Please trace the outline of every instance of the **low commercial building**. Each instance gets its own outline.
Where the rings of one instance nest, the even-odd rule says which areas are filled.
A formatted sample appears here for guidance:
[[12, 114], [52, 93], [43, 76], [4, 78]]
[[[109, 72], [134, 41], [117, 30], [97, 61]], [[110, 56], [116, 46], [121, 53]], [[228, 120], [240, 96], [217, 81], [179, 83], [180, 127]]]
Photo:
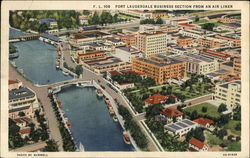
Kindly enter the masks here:
[[20, 87], [19, 89], [13, 89], [9, 91], [9, 117], [13, 119], [20, 117], [18, 113], [23, 112], [26, 116], [31, 118], [34, 116], [34, 112], [37, 108], [38, 111], [40, 108], [36, 95], [33, 91], [29, 89], [24, 87]]
[[240, 38], [238, 39], [228, 36], [215, 35], [215, 38], [220, 39], [227, 40], [228, 41], [232, 41], [233, 43], [233, 45], [231, 46], [236, 47], [241, 47], [241, 39]]
[[195, 129], [198, 125], [198, 124], [190, 120], [186, 119], [183, 120], [178, 122], [165, 125], [164, 126], [165, 131], [169, 133], [169, 134], [176, 135], [181, 137], [187, 134], [190, 130]]
[[219, 52], [212, 50], [204, 50], [206, 51], [202, 51], [201, 50], [200, 55], [204, 56], [208, 58], [215, 59], [221, 61], [229, 61], [230, 59], [230, 55], [229, 55], [225, 53]]
[[168, 82], [169, 79], [174, 79], [172, 78], [181, 79], [185, 77], [186, 77], [186, 62], [185, 62], [171, 58], [159, 55], [158, 56], [154, 56], [149, 59], [143, 58], [136, 58], [132, 59], [132, 69], [133, 71], [145, 73], [148, 77], [153, 78], [157, 84], [162, 84]]
[[235, 23], [237, 20], [238, 19], [230, 18], [219, 18], [218, 21], [222, 23]]
[[118, 58], [119, 58], [125, 62], [129, 62], [130, 63], [132, 62], [132, 58], [138, 58], [143, 56], [143, 53], [135, 48], [133, 47], [127, 48], [129, 47], [118, 47], [115, 49], [115, 53], [113, 55]]
[[83, 61], [87, 61], [85, 60], [91, 59], [102, 58], [107, 57], [107, 53], [102, 51], [95, 51], [97, 52], [83, 53], [79, 53], [77, 59], [78, 63], [81, 63]]
[[113, 84], [121, 90], [123, 90], [129, 88], [133, 88], [134, 87], [134, 83], [118, 83], [116, 82]]
[[191, 37], [196, 39], [200, 38], [211, 37], [217, 34], [217, 33], [210, 31], [205, 30], [203, 29], [198, 28], [194, 29], [182, 29], [178, 32], [181, 34], [185, 36]]
[[117, 35], [120, 40], [121, 40], [125, 43], [126, 47], [136, 46], [136, 36], [130, 33], [124, 34], [120, 33]]
[[180, 23], [182, 24], [178, 24], [179, 27], [183, 29], [193, 29], [198, 28], [198, 25], [190, 24], [184, 23]]
[[126, 45], [125, 44], [122, 40], [117, 39], [113, 37], [107, 37], [105, 40], [105, 42], [115, 47], [122, 46]]
[[165, 117], [168, 124], [171, 123], [182, 121], [183, 115], [183, 113], [178, 110], [174, 108], [167, 108], [163, 109], [160, 113], [160, 115], [161, 115]]
[[220, 80], [222, 80], [226, 78], [233, 73], [230, 73], [232, 72], [223, 69], [219, 69], [219, 70], [206, 74], [207, 77], [211, 79], [211, 81]]
[[189, 149], [188, 150], [192, 152], [203, 152], [208, 151], [208, 146], [202, 142], [193, 137], [189, 140]]
[[238, 58], [234, 58], [233, 63], [233, 73], [238, 76], [241, 76], [241, 59], [239, 56]]
[[198, 44], [200, 44], [202, 46], [212, 48], [219, 48], [233, 45], [231, 44], [232, 42], [222, 39], [220, 39], [212, 37], [207, 37], [205, 38], [201, 38], [198, 40]]
[[217, 102], [226, 104], [228, 107], [232, 109], [233, 108], [238, 104], [240, 105], [241, 103], [241, 82], [240, 80], [236, 80], [236, 81], [224, 83], [222, 84], [216, 85], [215, 90], [215, 92], [213, 98]]
[[108, 71], [117, 70], [115, 71], [130, 70], [131, 68], [131, 64], [126, 62], [124, 62], [120, 59], [112, 56], [108, 56], [108, 57], [92, 59], [89, 59], [82, 62], [82, 66], [83, 65], [87, 67], [91, 70], [97, 73], [103, 73]]
[[193, 44], [193, 39], [190, 37], [185, 36], [181, 36], [176, 39], [177, 41], [178, 46], [181, 47], [192, 46]]
[[148, 12], [141, 10], [119, 10], [119, 14], [120, 13], [131, 16], [136, 18], [145, 19], [152, 18], [153, 16], [152, 12]]
[[146, 58], [147, 57], [154, 55], [161, 54], [165, 54], [166, 52], [166, 48], [167, 38], [166, 33], [158, 31], [151, 31], [153, 32], [148, 32], [138, 33], [137, 38], [137, 43], [136, 41], [137, 49], [141, 51], [145, 54]]
[[180, 24], [190, 24], [194, 21], [190, 19], [175, 19], [171, 21], [171, 24], [176, 26]]
[[82, 45], [86, 44], [99, 42], [103, 42], [105, 38], [109, 37], [113, 37], [111, 36], [113, 35], [99, 31], [86, 31], [88, 32], [74, 34], [70, 35], [70, 38], [69, 43], [74, 46], [76, 47], [80, 47]]
[[186, 67], [186, 71], [189, 73], [201, 74], [205, 74], [213, 72], [219, 69], [219, 62], [218, 64], [217, 60], [210, 59], [202, 56], [201, 55], [189, 54], [185, 53], [187, 54], [174, 56], [172, 58], [183, 61], [187, 63]]

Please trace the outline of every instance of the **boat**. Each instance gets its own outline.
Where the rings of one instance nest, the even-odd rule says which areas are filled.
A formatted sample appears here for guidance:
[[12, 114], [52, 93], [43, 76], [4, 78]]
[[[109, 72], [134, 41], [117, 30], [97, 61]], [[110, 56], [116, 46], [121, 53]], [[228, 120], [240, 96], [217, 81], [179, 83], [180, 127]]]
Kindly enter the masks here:
[[125, 131], [123, 131], [123, 139], [126, 144], [131, 144], [130, 139], [127, 132]]
[[102, 97], [103, 95], [103, 93], [101, 89], [97, 89], [96, 92], [99, 97]]
[[13, 54], [9, 54], [9, 59], [19, 58], [17, 57], [19, 57], [19, 53], [11, 53]]
[[57, 69], [60, 68], [60, 62], [58, 60], [56, 63], [56, 67]]
[[107, 102], [107, 106], [112, 108], [112, 104], [109, 102]]
[[62, 102], [58, 101], [57, 104], [60, 109], [62, 106]]
[[68, 128], [71, 128], [71, 123], [68, 121], [66, 121], [66, 124]]
[[113, 117], [112, 117], [115, 122], [119, 121], [118, 120], [118, 117], [114, 115]]
[[84, 147], [80, 141], [80, 143], [78, 148], [78, 152], [84, 152], [85, 151]]
[[69, 75], [69, 72], [67, 71], [62, 71], [64, 75]]
[[109, 112], [111, 115], [115, 114], [115, 112], [112, 107], [109, 107]]

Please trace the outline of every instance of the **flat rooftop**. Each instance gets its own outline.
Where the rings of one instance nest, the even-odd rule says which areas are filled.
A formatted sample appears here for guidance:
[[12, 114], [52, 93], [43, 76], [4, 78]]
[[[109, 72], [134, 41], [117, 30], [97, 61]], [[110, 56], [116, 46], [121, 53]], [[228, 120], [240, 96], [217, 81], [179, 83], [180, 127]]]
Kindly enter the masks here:
[[9, 92], [9, 100], [17, 99], [27, 97], [32, 97], [36, 95], [31, 91], [31, 90], [27, 88], [22, 87], [18, 89], [14, 89], [10, 91]]
[[173, 58], [167, 57], [160, 55], [158, 55], [156, 56], [164, 60], [162, 61], [164, 62], [159, 62], [152, 60], [144, 58], [137, 58], [138, 60], [143, 61], [147, 63], [148, 63], [158, 66], [162, 67], [163, 66], [174, 64], [184, 62]]

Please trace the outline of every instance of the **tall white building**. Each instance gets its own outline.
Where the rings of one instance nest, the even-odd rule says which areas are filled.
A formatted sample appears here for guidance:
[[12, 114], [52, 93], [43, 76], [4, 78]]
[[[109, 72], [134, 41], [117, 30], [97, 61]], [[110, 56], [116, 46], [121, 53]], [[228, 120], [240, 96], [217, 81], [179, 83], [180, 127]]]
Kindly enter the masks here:
[[220, 103], [224, 103], [225, 104], [230, 108], [233, 108], [237, 105], [235, 104], [240, 104], [241, 98], [241, 81], [239, 80], [231, 82], [230, 82], [218, 85], [216, 85], [214, 96], [214, 100]]
[[166, 48], [167, 38], [166, 33], [159, 31], [147, 31], [149, 32], [138, 33], [137, 37], [137, 41], [136, 42], [138, 50], [142, 51], [146, 57], [148, 57], [154, 55], [161, 54], [165, 54], [166, 52]]

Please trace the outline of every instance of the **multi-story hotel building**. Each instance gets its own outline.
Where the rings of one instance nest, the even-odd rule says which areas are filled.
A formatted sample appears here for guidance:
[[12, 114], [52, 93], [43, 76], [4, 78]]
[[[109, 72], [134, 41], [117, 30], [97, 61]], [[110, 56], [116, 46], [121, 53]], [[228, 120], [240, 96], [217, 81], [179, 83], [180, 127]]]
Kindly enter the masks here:
[[27, 88], [21, 87], [18, 88], [20, 89], [13, 89], [9, 91], [9, 117], [13, 119], [18, 118], [19, 116], [19, 112], [21, 112], [25, 113], [25, 115], [29, 117], [33, 117], [34, 116], [34, 112], [35, 110], [40, 108], [36, 95], [33, 91]]
[[236, 81], [225, 83], [218, 85], [216, 85], [215, 90], [214, 97], [213, 97], [215, 101], [226, 104], [228, 107], [233, 108], [237, 105], [235, 104], [242, 104], [240, 103], [241, 97], [241, 82], [240, 80], [236, 80]]
[[238, 58], [234, 58], [233, 63], [233, 71], [235, 75], [240, 76], [241, 76], [241, 59], [239, 56]]
[[138, 33], [137, 38], [137, 46], [138, 50], [142, 51], [145, 55], [147, 57], [154, 55], [161, 54], [167, 53], [166, 52], [166, 48], [167, 38], [166, 33], [158, 31], [154, 32], [148, 32]]
[[174, 79], [172, 78], [180, 79], [184, 78], [186, 75], [186, 62], [185, 62], [171, 58], [170, 58], [160, 55], [156, 56], [152, 56], [150, 59], [142, 58], [136, 58], [132, 59], [132, 70], [136, 72], [140, 72], [145, 73], [148, 77], [153, 78], [156, 82], [158, 84], [162, 84], [168, 82], [169, 79]]
[[219, 64], [217, 60], [213, 60], [202, 56], [201, 55], [189, 54], [186, 53], [185, 55], [179, 55], [172, 57], [172, 58], [186, 62], [187, 62], [186, 69], [187, 72], [191, 73], [202, 74], [206, 74], [218, 70], [219, 66]]

